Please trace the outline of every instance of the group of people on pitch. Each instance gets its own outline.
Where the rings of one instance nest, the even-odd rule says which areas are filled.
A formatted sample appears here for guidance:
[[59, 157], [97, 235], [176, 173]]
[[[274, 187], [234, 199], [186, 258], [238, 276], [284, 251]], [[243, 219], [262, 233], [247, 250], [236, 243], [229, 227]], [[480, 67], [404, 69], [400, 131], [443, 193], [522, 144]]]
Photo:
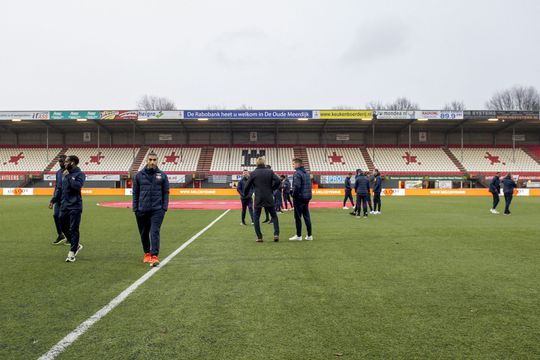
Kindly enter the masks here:
[[294, 211], [296, 230], [296, 235], [290, 238], [291, 241], [302, 241], [302, 218], [306, 226], [307, 234], [303, 240], [313, 241], [309, 203], [312, 197], [312, 187], [310, 173], [304, 168], [302, 159], [297, 158], [293, 159], [293, 166], [295, 170], [292, 185], [285, 175], [277, 176], [266, 162], [264, 157], [259, 157], [256, 162], [256, 167], [251, 173], [245, 169], [236, 189], [240, 196], [242, 206], [241, 219], [241, 225], [245, 226], [246, 212], [250, 214], [251, 222], [254, 226], [258, 242], [263, 242], [263, 236], [260, 226], [260, 216], [264, 208], [266, 220], [262, 222], [274, 225], [274, 241], [278, 243], [280, 234], [279, 221], [276, 213], [283, 213], [283, 204], [286, 212], [289, 208]]
[[504, 215], [510, 215], [510, 205], [512, 201], [513, 197], [513, 193], [517, 186], [516, 182], [512, 179], [512, 174], [508, 173], [501, 181], [501, 173], [497, 172], [490, 182], [489, 186], [489, 190], [493, 197], [493, 204], [490, 212], [494, 214], [500, 214], [496, 209], [498, 205], [500, 200], [499, 195], [501, 191], [501, 182], [505, 200], [505, 204]]
[[[160, 230], [169, 202], [169, 182], [166, 174], [157, 167], [157, 156], [154, 152], [150, 152], [147, 157], [145, 167], [134, 176], [132, 190], [133, 194], [132, 207], [137, 223], [143, 249], [145, 254], [143, 261], [153, 267], [159, 265]], [[49, 204], [50, 209], [54, 208], [54, 219], [58, 235], [53, 244], [63, 244], [70, 245], [70, 250], [65, 262], [75, 262], [77, 255], [83, 247], [80, 241], [79, 229], [83, 207], [81, 191], [87, 176], [78, 167], [79, 161], [78, 157], [73, 155], [68, 156], [60, 155], [59, 160], [60, 169], [56, 173], [56, 184], [53, 196]]]
[[[368, 214], [368, 206], [369, 208], [369, 213], [375, 215], [381, 214], [381, 204], [382, 178], [378, 169], [375, 169], [372, 174], [368, 171], [364, 172], [360, 169], [357, 168], [354, 183], [351, 181], [353, 173], [349, 172], [344, 182], [345, 196], [343, 200], [343, 209], [348, 209], [347, 204], [349, 200], [354, 210], [349, 214], [361, 219], [363, 214], [363, 218], [367, 218]], [[356, 194], [356, 205], [353, 199], [352, 192], [354, 187]], [[371, 190], [373, 193], [373, 204], [371, 198]]]

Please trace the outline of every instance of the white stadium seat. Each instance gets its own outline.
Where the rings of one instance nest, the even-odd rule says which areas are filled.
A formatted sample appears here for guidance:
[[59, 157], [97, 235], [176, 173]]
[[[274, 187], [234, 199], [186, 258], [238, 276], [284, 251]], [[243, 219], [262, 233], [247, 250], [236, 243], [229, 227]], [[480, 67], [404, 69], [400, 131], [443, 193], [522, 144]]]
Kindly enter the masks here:
[[463, 165], [467, 171], [472, 172], [525, 172], [540, 172], [540, 165], [520, 148], [516, 148], [515, 151], [511, 148], [484, 148], [463, 148], [463, 160], [462, 157], [462, 152], [461, 148], [449, 148], [454, 155]]
[[114, 147], [93, 148], [79, 147], [69, 147], [65, 155], [76, 155], [79, 159], [79, 166], [83, 172], [90, 172], [94, 173], [129, 172], [130, 168], [139, 149], [140, 148]]
[[176, 148], [170, 147], [162, 148], [156, 147], [154, 148], [149, 148], [139, 168], [140, 171], [146, 164], [146, 157], [151, 151], [155, 152], [158, 158], [158, 167], [165, 172], [196, 172], [201, 152], [201, 148]]
[[373, 157], [373, 148], [368, 148], [368, 151], [373, 160], [375, 168], [379, 169], [386, 172], [416, 172], [451, 173], [460, 171], [442, 148], [436, 148], [414, 147], [410, 148], [406, 147], [381, 147], [375, 149], [375, 154]]
[[267, 164], [272, 166], [273, 170], [282, 172], [284, 171], [289, 172], [293, 171], [292, 166], [292, 160], [294, 156], [293, 148], [289, 147], [285, 148], [267, 148], [245, 147], [235, 147], [231, 148], [215, 148], [210, 171], [213, 172], [240, 172], [246, 168], [250, 170], [254, 170], [257, 157], [261, 156], [265, 156]]
[[46, 148], [0, 148], [0, 172], [43, 172], [45, 169], [61, 150], [61, 148], [49, 148], [48, 153]]
[[314, 172], [338, 172], [343, 173], [351, 171], [353, 172], [357, 169], [369, 170], [361, 151], [360, 148], [334, 148], [330, 147], [324, 148], [315, 148], [311, 147], [306, 149], [310, 166], [310, 170]]

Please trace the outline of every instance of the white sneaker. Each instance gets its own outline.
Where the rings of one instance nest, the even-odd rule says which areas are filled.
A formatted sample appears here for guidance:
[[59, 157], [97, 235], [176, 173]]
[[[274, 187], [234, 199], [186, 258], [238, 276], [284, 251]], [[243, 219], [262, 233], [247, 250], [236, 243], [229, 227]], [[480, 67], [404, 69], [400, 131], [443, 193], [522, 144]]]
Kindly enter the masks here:
[[302, 237], [300, 236], [296, 236], [296, 235], [288, 239], [291, 241], [302, 241]]
[[83, 245], [79, 243], [77, 250], [74, 255], [74, 256], [78, 256], [77, 255], [80, 251], [81, 250], [83, 249]]
[[368, 213], [373, 214], [375, 213], [375, 211], [371, 211]]
[[313, 239], [313, 236], [307, 236], [306, 235], [305, 240], [310, 241], [314, 240]]
[[346, 207], [343, 207], [344, 210], [348, 210], [349, 208], [345, 206]]
[[499, 214], [499, 213], [497, 210], [493, 210], [492, 213], [495, 214]]
[[65, 261], [68, 262], [74, 262], [76, 261], [75, 254], [74, 252], [70, 251], [68, 254], [68, 255]]
[[356, 215], [356, 218], [361, 218], [361, 216], [360, 215]]

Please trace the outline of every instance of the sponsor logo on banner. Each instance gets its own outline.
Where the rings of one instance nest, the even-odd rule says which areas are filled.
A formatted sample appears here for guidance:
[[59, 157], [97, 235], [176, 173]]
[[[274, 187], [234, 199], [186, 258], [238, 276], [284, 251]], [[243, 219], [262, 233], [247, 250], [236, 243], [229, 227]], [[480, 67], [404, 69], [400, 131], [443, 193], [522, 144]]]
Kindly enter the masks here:
[[183, 111], [138, 111], [138, 118], [147, 119], [183, 119]]
[[338, 196], [339, 195], [343, 195], [344, 192], [343, 189], [313, 189], [312, 191], [313, 195], [325, 196], [334, 195]]
[[186, 181], [186, 176], [184, 175], [168, 175], [168, 179], [170, 183], [178, 184], [187, 182]]
[[16, 112], [0, 111], [0, 120], [10, 120], [14, 119], [29, 120], [48, 120], [49, 118], [49, 112], [41, 111], [43, 112], [30, 112], [26, 111], [22, 112]]
[[97, 174], [98, 175], [86, 175], [86, 181], [120, 181], [120, 175], [109, 174], [111, 175], [105, 174], [101, 175]]
[[377, 119], [415, 119], [415, 111], [402, 111], [382, 110], [378, 110], [376, 111]]
[[405, 196], [405, 189], [396, 189], [388, 188], [383, 190], [381, 194], [384, 196]]
[[49, 119], [54, 120], [68, 120], [87, 119], [96, 120], [100, 119], [101, 113], [100, 111], [51, 111], [49, 114]]
[[496, 117], [500, 119], [510, 120], [517, 119], [538, 119], [539, 117], [539, 113], [535, 111], [497, 111], [496, 113]]
[[329, 175], [324, 175], [320, 177], [320, 180], [321, 184], [343, 184], [345, 180], [346, 176], [342, 175], [331, 176]]
[[5, 181], [13, 181], [24, 180], [24, 175], [0, 175], [0, 180]]
[[110, 110], [108, 111], [102, 111], [100, 115], [100, 119], [105, 120], [137, 120], [138, 118], [138, 111], [115, 110]]
[[497, 115], [496, 111], [484, 110], [479, 110], [475, 111], [464, 111], [464, 118], [468, 119], [472, 118], [473, 119], [479, 119], [477, 118], [484, 119], [493, 118], [497, 116]]
[[421, 110], [415, 112], [415, 119], [421, 119], [425, 118], [430, 119], [453, 120], [460, 120], [464, 118], [464, 114], [463, 111], [431, 111]]
[[33, 188], [4, 188], [3, 191], [3, 195], [12, 196], [22, 196], [33, 195]]
[[184, 119], [197, 119], [201, 118], [216, 119], [289, 119], [308, 118], [312, 118], [312, 111], [304, 110], [184, 110]]
[[373, 110], [319, 110], [313, 112], [313, 118], [316, 119], [355, 119], [359, 120], [364, 119], [373, 119]]

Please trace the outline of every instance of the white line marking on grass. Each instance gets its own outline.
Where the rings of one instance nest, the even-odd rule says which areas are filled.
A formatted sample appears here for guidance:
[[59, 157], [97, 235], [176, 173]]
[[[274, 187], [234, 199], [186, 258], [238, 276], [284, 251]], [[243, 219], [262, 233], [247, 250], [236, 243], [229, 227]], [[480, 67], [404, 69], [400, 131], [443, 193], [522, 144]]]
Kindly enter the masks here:
[[147, 272], [121, 293], [93, 315], [78, 326], [77, 328], [67, 335], [55, 345], [45, 354], [41, 356], [38, 360], [50, 360], [55, 358], [74, 342], [82, 335], [93, 325], [121, 303], [141, 285], [145, 282], [177, 255], [216, 223], [230, 211], [230, 209], [228, 209], [207, 226], [192, 237], [163, 260], [158, 267], [153, 268]]

